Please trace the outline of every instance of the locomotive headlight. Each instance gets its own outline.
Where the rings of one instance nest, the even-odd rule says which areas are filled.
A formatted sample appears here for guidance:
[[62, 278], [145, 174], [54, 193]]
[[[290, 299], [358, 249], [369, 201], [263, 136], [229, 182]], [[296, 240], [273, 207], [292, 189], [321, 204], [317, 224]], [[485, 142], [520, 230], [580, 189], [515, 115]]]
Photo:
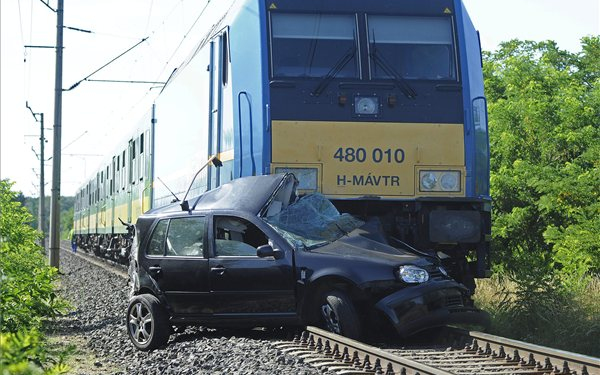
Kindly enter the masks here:
[[437, 179], [436, 175], [432, 172], [421, 172], [420, 183], [421, 181], [421, 186], [422, 190], [429, 191], [433, 191], [437, 184]]
[[461, 171], [420, 171], [419, 179], [420, 183], [420, 191], [431, 192], [460, 192], [461, 186]]
[[356, 96], [354, 102], [354, 111], [356, 115], [379, 115], [379, 98], [374, 96]]
[[421, 283], [425, 282], [429, 280], [429, 275], [427, 271], [419, 267], [412, 265], [406, 265], [404, 266], [400, 266], [396, 272], [396, 277], [401, 280], [407, 283]]
[[441, 176], [440, 183], [442, 190], [447, 191], [460, 191], [460, 172], [444, 172]]

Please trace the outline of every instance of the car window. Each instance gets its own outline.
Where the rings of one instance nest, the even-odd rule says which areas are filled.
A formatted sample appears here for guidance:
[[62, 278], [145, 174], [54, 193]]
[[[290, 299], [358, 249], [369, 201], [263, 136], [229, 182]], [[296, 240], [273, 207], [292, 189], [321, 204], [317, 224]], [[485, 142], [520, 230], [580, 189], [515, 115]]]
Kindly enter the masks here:
[[156, 226], [153, 233], [148, 246], [146, 250], [146, 255], [164, 255], [164, 241], [167, 228], [168, 220], [161, 220]]
[[215, 217], [215, 256], [256, 256], [256, 248], [262, 245], [268, 244], [268, 238], [260, 229], [250, 222], [244, 219], [232, 217]]
[[304, 196], [290, 205], [285, 209], [276, 214], [266, 218], [267, 222], [293, 246], [300, 244], [307, 249], [312, 249], [323, 246], [336, 240], [356, 229], [365, 223], [354, 216], [346, 213], [340, 214], [331, 201], [318, 192]]
[[166, 243], [166, 256], [203, 256], [204, 241], [205, 219], [204, 217], [188, 217], [186, 218], [181, 218], [171, 219], [169, 225]]

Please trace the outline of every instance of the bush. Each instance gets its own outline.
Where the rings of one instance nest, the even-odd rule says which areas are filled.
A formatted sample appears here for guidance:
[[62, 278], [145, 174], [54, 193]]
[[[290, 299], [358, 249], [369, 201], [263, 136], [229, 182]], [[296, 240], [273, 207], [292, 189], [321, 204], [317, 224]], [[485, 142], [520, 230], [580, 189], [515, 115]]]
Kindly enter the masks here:
[[40, 246], [36, 244], [41, 236], [28, 223], [33, 219], [28, 212], [20, 203], [15, 201], [16, 194], [10, 190], [11, 184], [6, 181], [0, 181], [0, 314], [3, 332], [16, 332], [21, 329], [40, 328], [42, 319], [55, 317], [65, 305], [55, 294], [53, 284], [57, 277], [57, 269], [47, 266], [45, 257]]
[[535, 277], [530, 278], [530, 284], [514, 277], [495, 275], [491, 280], [479, 280], [475, 298], [478, 306], [489, 312], [492, 319], [491, 333], [537, 344], [598, 357], [600, 353], [600, 347], [597, 342], [600, 332], [600, 277], [589, 277], [582, 279], [577, 287], [563, 285], [557, 277], [547, 276], [534, 281]]
[[598, 343], [591, 339], [600, 334], [600, 296], [597, 275], [600, 271], [600, 118], [600, 36], [582, 38], [582, 52], [575, 54], [560, 50], [554, 42], [511, 41], [503, 43], [496, 52], [484, 54], [484, 75], [489, 114], [490, 140], [490, 190], [494, 200], [492, 253], [495, 273], [499, 276], [491, 282], [492, 288], [480, 282], [477, 297], [481, 306], [492, 314], [495, 333], [544, 345], [595, 355], [600, 355]]
[[[49, 375], [62, 374], [67, 372], [68, 368], [63, 362], [64, 357], [60, 356], [58, 362], [48, 356], [40, 333], [36, 330], [30, 331], [22, 331], [15, 333], [0, 333], [0, 375], [39, 375], [37, 374]], [[51, 363], [45, 370], [42, 365], [46, 363]]]
[[48, 369], [44, 369], [45, 362], [53, 362], [47, 353], [43, 339], [39, 332], [43, 325], [44, 320], [53, 318], [66, 307], [66, 303], [58, 298], [54, 290], [54, 284], [58, 276], [57, 270], [47, 265], [42, 248], [35, 243], [42, 237], [29, 224], [32, 218], [26, 209], [16, 200], [17, 194], [11, 190], [12, 184], [3, 179], [0, 183], [0, 347], [0, 375], [9, 374], [54, 374], [63, 371], [62, 365], [53, 365]]

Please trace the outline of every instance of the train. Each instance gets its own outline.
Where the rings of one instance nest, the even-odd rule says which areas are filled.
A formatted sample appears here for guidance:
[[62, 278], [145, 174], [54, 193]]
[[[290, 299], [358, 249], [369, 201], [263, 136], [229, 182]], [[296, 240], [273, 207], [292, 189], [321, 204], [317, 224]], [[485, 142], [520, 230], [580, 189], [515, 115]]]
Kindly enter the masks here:
[[[291, 172], [299, 179], [299, 194], [322, 193], [341, 211], [363, 218], [379, 217], [386, 234], [421, 251], [437, 255], [451, 275], [474, 292], [476, 279], [490, 276], [491, 200], [489, 189], [489, 148], [486, 100], [483, 87], [482, 58], [479, 36], [461, 0], [235, 0], [209, 1], [197, 24], [203, 36], [187, 59], [175, 70], [143, 119], [77, 192], [74, 213], [74, 238], [80, 248], [125, 262], [132, 244], [131, 223], [148, 210], [170, 204], [186, 193], [194, 197], [239, 177]], [[208, 165], [193, 182], [192, 176], [211, 158], [218, 158], [223, 166]]]

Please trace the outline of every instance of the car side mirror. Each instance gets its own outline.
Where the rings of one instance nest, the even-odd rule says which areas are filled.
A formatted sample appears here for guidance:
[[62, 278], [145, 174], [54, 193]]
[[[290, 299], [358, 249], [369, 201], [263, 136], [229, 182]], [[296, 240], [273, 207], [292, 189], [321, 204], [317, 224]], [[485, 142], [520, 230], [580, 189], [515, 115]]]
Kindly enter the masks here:
[[268, 245], [263, 245], [258, 247], [257, 250], [257, 256], [261, 258], [263, 258], [271, 256], [275, 258], [275, 259], [279, 259], [283, 258], [283, 253], [282, 251], [277, 249], [273, 249], [272, 246], [267, 244]]

